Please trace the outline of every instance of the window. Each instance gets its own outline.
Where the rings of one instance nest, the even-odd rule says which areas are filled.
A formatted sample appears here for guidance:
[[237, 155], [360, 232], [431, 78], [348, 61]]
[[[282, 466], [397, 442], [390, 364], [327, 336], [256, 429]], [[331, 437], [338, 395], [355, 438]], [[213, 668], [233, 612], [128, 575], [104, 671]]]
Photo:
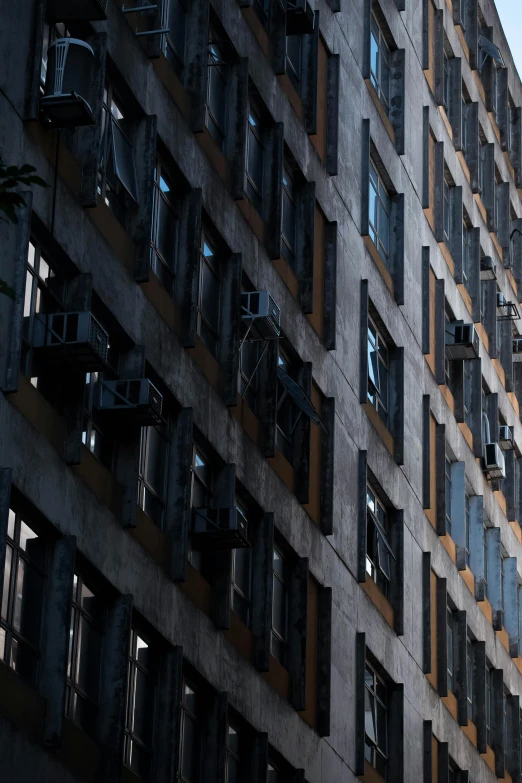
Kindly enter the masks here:
[[504, 616], [505, 608], [505, 575], [504, 566], [505, 556], [501, 555], [500, 563], [501, 569], [501, 605], [502, 617]]
[[473, 642], [468, 635], [466, 642], [467, 672], [467, 710], [468, 720], [474, 721], [473, 698], [474, 698], [473, 689], [473, 685], [474, 651]]
[[263, 189], [264, 150], [262, 126], [259, 116], [251, 106], [250, 108], [248, 118], [247, 151], [246, 174], [246, 181], [245, 188], [247, 196], [260, 214], [262, 214]]
[[488, 557], [489, 559], [488, 550], [488, 528], [485, 521], [484, 524], [483, 542], [484, 554], [484, 583], [485, 597], [488, 598]]
[[284, 555], [280, 548], [276, 545], [273, 551], [273, 593], [272, 618], [271, 651], [273, 656], [284, 666], [286, 662], [288, 601], [288, 566]]
[[[286, 385], [278, 378], [277, 388], [276, 439], [276, 445], [284, 455], [289, 462], [293, 465], [295, 459], [294, 450], [294, 435], [302, 414], [302, 411], [297, 407], [288, 391]], [[284, 352], [280, 350], [278, 360], [278, 366], [286, 375], [295, 380], [295, 371], [293, 371], [288, 357]]]
[[74, 574], [68, 667], [67, 671], [66, 714], [91, 735], [95, 734], [97, 716], [98, 712], [103, 637], [105, 621], [105, 609], [99, 597], [89, 588], [80, 575]]
[[261, 337], [256, 334], [255, 327], [251, 327], [246, 338], [241, 341], [238, 383], [238, 391], [240, 395], [245, 401], [254, 414], [256, 413], [258, 404], [259, 368], [259, 364], [261, 360], [262, 344]]
[[391, 577], [391, 564], [390, 559], [393, 555], [388, 539], [389, 522], [386, 510], [371, 486], [367, 484], [367, 538], [366, 571], [384, 594], [388, 595], [388, 588]]
[[370, 236], [377, 248], [385, 264], [389, 266], [390, 258], [390, 228], [391, 198], [388, 190], [379, 174], [377, 165], [373, 158], [370, 158], [369, 208], [369, 230]]
[[200, 755], [200, 703], [199, 694], [195, 687], [187, 678], [183, 676], [181, 694], [180, 746], [179, 765], [179, 780], [185, 783], [198, 783], [199, 779]]
[[462, 267], [464, 285], [469, 288], [470, 283], [473, 272], [472, 255], [472, 229], [468, 227], [468, 226], [465, 220], [463, 223], [463, 258]]
[[169, 446], [167, 426], [150, 426], [141, 428], [139, 472], [139, 491], [138, 504], [155, 523], [158, 527], [163, 528], [167, 486], [166, 476], [168, 461]]
[[456, 619], [455, 615], [448, 605], [447, 610], [447, 689], [453, 693], [455, 692], [455, 681], [456, 671], [455, 667], [456, 661], [455, 651], [456, 647]]
[[492, 743], [492, 726], [493, 704], [492, 679], [492, 667], [486, 662], [486, 679], [485, 677], [486, 685], [486, 731], [487, 745], [491, 747]]
[[24, 308], [23, 314], [24, 320], [22, 343], [22, 356], [21, 369], [30, 378], [32, 371], [31, 353], [30, 349], [33, 341], [35, 319], [39, 313], [58, 311], [62, 309], [59, 302], [49, 289], [49, 280], [55, 276], [56, 272], [49, 257], [39, 243], [32, 239], [29, 244], [27, 261]]
[[445, 50], [444, 52], [443, 59], [443, 68], [444, 72], [443, 85], [443, 105], [446, 112], [448, 112], [450, 108], [451, 98], [451, 70], [450, 65], [449, 58]]
[[[213, 470], [212, 465], [208, 457], [198, 445], [193, 445], [193, 451], [191, 473], [191, 506], [195, 511], [192, 513], [197, 514], [197, 509], [210, 507], [212, 503], [213, 487], [214, 483]], [[204, 553], [191, 548], [189, 554], [189, 560], [193, 567], [205, 576], [208, 575], [208, 556]]]
[[97, 459], [111, 472], [114, 466], [115, 448], [113, 443], [108, 434], [100, 427], [95, 405], [95, 389], [101, 375], [98, 372], [86, 373], [85, 380], [83, 411], [83, 421], [82, 442]]
[[155, 683], [154, 675], [156, 660], [151, 646], [134, 628], [131, 632], [127, 696], [126, 724], [124, 758], [126, 765], [146, 781], [150, 779], [152, 755], [154, 720]]
[[269, 762], [267, 770], [267, 783], [277, 783], [281, 780], [280, 776], [279, 771], [276, 765]]
[[387, 730], [388, 714], [388, 691], [386, 683], [377, 673], [371, 664], [367, 660], [365, 668], [365, 758], [374, 769], [386, 780], [387, 772], [388, 742]]
[[448, 179], [445, 177], [444, 181], [443, 196], [443, 213], [444, 235], [444, 241], [449, 244], [451, 237], [451, 185]]
[[216, 357], [218, 352], [221, 287], [221, 279], [219, 259], [215, 244], [211, 240], [207, 232], [202, 232], [199, 277], [197, 308], [197, 332], [210, 352]]
[[459, 774], [460, 770], [458, 768], [454, 763], [450, 761], [448, 769], [448, 783], [458, 783], [459, 779]]
[[465, 536], [465, 556], [466, 564], [469, 568], [470, 562], [470, 496], [465, 492], [465, 512], [464, 516]]
[[253, 6], [255, 11], [263, 26], [266, 28], [268, 24], [270, 5], [270, 0], [253, 0]]
[[228, 65], [222, 45], [218, 43], [219, 37], [215, 31], [211, 29], [209, 45], [206, 124], [209, 131], [216, 143], [223, 149], [226, 132], [227, 102], [227, 69]]
[[463, 369], [463, 391], [464, 413], [464, 421], [471, 430], [472, 424], [472, 366], [472, 360], [468, 359], [463, 361], [462, 365]]
[[479, 131], [480, 140], [480, 144], [478, 160], [478, 172], [480, 193], [484, 196], [485, 186], [485, 162], [487, 151], [487, 141], [484, 133], [481, 128]]
[[165, 55], [171, 66], [179, 76], [183, 70], [185, 59], [185, 44], [187, 13], [187, 9], [183, 0], [168, 0], [164, 5], [164, 27], [169, 29], [169, 33], [165, 36]]
[[295, 261], [296, 247], [296, 230], [297, 226], [296, 209], [296, 186], [289, 166], [286, 162], [283, 169], [282, 192], [282, 253], [285, 259], [293, 266]]
[[[237, 614], [248, 627], [250, 626], [251, 614], [252, 547], [243, 547], [232, 550], [232, 578], [231, 591], [232, 589], [231, 602], [232, 610]], [[245, 508], [236, 498], [236, 506], [237, 512], [242, 518], [247, 526], [248, 516]]]
[[452, 500], [452, 474], [451, 461], [446, 453], [445, 464], [445, 505], [446, 527], [446, 533], [451, 536], [452, 528], [451, 512]]
[[138, 201], [137, 179], [132, 141], [129, 137], [129, 128], [125, 121], [124, 109], [122, 103], [115, 93], [111, 83], [107, 82], [104, 89], [104, 94], [102, 118], [102, 139], [100, 165], [98, 175], [98, 192], [119, 221], [124, 223], [127, 210], [127, 194], [136, 205]]
[[7, 664], [34, 687], [37, 681], [40, 649], [40, 639], [46, 578], [47, 560], [46, 546], [38, 533], [18, 514], [10, 508], [8, 518], [2, 600], [0, 616], [0, 660]]
[[227, 783], [240, 783], [242, 777], [241, 738], [242, 731], [236, 725], [229, 721], [227, 728], [226, 757], [226, 779]]
[[172, 291], [175, 279], [179, 237], [179, 217], [176, 202], [174, 195], [176, 191], [162, 163], [157, 159], [154, 175], [153, 206], [153, 213], [151, 233], [151, 265], [154, 272], [168, 290]]
[[462, 98], [462, 115], [461, 138], [461, 148], [465, 159], [467, 160], [468, 148], [468, 126], [470, 111], [470, 101], [468, 97], [463, 93]]
[[381, 102], [387, 114], [389, 114], [390, 108], [390, 51], [378, 22], [372, 11], [371, 20], [371, 38], [370, 47], [371, 69], [371, 82], [376, 91]]
[[294, 35], [289, 35], [285, 36], [286, 42], [286, 60], [287, 72], [292, 82], [298, 93], [300, 93], [301, 86], [302, 66], [302, 35], [298, 34]]
[[374, 321], [369, 316], [368, 324], [368, 400], [375, 408], [386, 426], [388, 425], [389, 411], [388, 405], [390, 365], [388, 348], [385, 340]]

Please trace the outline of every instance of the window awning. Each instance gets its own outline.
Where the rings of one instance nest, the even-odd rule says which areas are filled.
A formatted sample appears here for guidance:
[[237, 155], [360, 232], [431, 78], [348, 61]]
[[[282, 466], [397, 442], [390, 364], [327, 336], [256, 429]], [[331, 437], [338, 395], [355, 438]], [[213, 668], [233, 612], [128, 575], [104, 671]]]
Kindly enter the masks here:
[[139, 202], [136, 171], [133, 148], [121, 130], [116, 122], [113, 119], [110, 124], [111, 131], [110, 144], [110, 148], [113, 158], [114, 170], [117, 177], [132, 199], [138, 204]]
[[305, 415], [315, 424], [320, 425], [326, 432], [326, 429], [322, 423], [320, 418], [312, 403], [308, 398], [301, 386], [297, 383], [286, 373], [282, 369], [278, 367], [277, 372], [278, 379], [301, 412]]
[[480, 47], [485, 55], [489, 55], [492, 59], [501, 65], [501, 67], [505, 67], [504, 61], [499, 48], [482, 34], [480, 34], [478, 41]]

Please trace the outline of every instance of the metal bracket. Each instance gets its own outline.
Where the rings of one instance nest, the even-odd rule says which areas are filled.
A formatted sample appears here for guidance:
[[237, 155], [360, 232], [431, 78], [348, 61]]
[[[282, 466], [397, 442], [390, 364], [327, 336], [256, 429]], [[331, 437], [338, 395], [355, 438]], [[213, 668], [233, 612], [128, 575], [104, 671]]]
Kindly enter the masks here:
[[166, 34], [170, 32], [170, 28], [166, 29], [162, 29], [147, 31], [138, 31], [138, 29], [136, 29], [135, 33], [136, 37], [152, 35], [159, 34]]

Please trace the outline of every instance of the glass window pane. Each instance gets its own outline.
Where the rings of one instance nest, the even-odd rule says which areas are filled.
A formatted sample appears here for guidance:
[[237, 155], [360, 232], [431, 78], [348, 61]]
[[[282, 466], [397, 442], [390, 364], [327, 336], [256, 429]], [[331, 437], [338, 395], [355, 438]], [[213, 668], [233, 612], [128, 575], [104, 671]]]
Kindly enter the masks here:
[[185, 682], [184, 686], [183, 699], [183, 703], [189, 710], [195, 714], [197, 713], [197, 695], [195, 691], [189, 684]]
[[178, 222], [177, 218], [171, 208], [161, 196], [157, 198], [157, 216], [155, 245], [163, 260], [174, 274], [175, 269], [177, 244]]
[[20, 530], [20, 548], [27, 553], [31, 560], [41, 566], [43, 566], [45, 562], [45, 545], [37, 534], [23, 521], [21, 521]]
[[155, 491], [162, 499], [164, 493], [165, 473], [167, 453], [167, 441], [155, 427], [148, 427], [146, 436], [148, 449], [144, 472], [145, 478], [147, 482]]
[[219, 280], [214, 273], [209, 267], [207, 263], [203, 262], [202, 275], [201, 307], [203, 316], [214, 333], [218, 335], [219, 329], [219, 314], [220, 292], [220, 285]]
[[150, 647], [148, 643], [138, 635], [136, 637], [136, 658], [139, 663], [145, 668], [150, 668], [152, 655]]
[[240, 769], [238, 761], [229, 755], [227, 757], [227, 783], [240, 783]]
[[143, 744], [149, 747], [152, 745], [153, 719], [154, 713], [154, 689], [151, 680], [140, 669], [136, 668], [135, 673], [134, 707], [133, 714], [133, 733]]
[[82, 582], [79, 600], [82, 609], [93, 617], [97, 622], [101, 623], [103, 615], [103, 608], [95, 594]]
[[272, 621], [274, 630], [284, 639], [286, 639], [286, 599], [284, 587], [280, 580], [274, 577], [273, 584], [273, 602]]
[[284, 559], [278, 549], [274, 547], [273, 565], [273, 569], [275, 573], [279, 575], [284, 580]]
[[387, 756], [387, 714], [385, 708], [378, 703], [377, 706], [377, 742], [378, 746], [383, 753]]
[[7, 620], [8, 607], [9, 601], [9, 589], [13, 555], [13, 549], [8, 545], [6, 547], [3, 583], [1, 614], [2, 619]]
[[20, 557], [18, 565], [16, 592], [13, 621], [13, 627], [35, 646], [39, 645], [41, 621], [42, 603], [44, 589], [44, 581], [41, 575]]
[[37, 658], [34, 652], [26, 645], [13, 638], [11, 642], [11, 657], [10, 664], [15, 671], [24, 679], [32, 684], [35, 682], [37, 669]]
[[389, 256], [389, 216], [381, 200], [379, 200], [378, 205], [379, 212], [378, 227], [379, 238], [384, 250], [385, 254]]
[[26, 276], [25, 294], [24, 303], [24, 309], [23, 313], [24, 317], [28, 317], [31, 313], [32, 287], [34, 278], [33, 274], [29, 271], [27, 271]]
[[375, 742], [377, 738], [376, 720], [375, 711], [375, 698], [368, 688], [365, 688], [365, 732], [368, 737]]
[[242, 548], [234, 550], [234, 584], [238, 586], [246, 598], [250, 598], [250, 579], [251, 557], [251, 548]]
[[129, 767], [140, 777], [144, 780], [148, 780], [150, 773], [150, 763], [151, 761], [150, 752], [142, 747], [137, 743], [129, 739]]
[[283, 196], [282, 209], [283, 213], [282, 220], [282, 231], [285, 239], [291, 250], [294, 250], [295, 246], [295, 233], [296, 221], [295, 206], [285, 189], [283, 191]]
[[252, 129], [252, 115], [249, 119], [250, 123], [248, 138], [248, 150], [247, 171], [250, 178], [253, 182], [260, 194], [262, 194], [263, 174], [263, 147], [258, 139]]
[[78, 651], [78, 685], [93, 701], [97, 701], [98, 698], [102, 637], [94, 627], [84, 617], [80, 617], [79, 628]]
[[197, 749], [197, 729], [195, 721], [185, 712], [183, 712], [182, 721], [182, 751], [181, 768], [183, 780], [189, 783], [197, 781], [196, 755]]
[[[225, 131], [227, 96], [227, 84], [224, 72], [221, 67], [212, 64], [209, 68], [209, 103], [213, 118], [219, 127], [223, 135]], [[221, 59], [221, 55], [219, 51], [216, 47], [212, 47], [212, 51], [214, 52], [217, 59]]]

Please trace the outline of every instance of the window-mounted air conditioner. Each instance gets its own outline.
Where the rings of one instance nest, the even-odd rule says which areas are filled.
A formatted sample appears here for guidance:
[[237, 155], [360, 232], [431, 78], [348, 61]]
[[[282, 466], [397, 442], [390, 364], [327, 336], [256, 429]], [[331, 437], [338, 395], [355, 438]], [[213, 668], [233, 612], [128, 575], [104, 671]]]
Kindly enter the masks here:
[[102, 380], [97, 385], [96, 398], [95, 403], [98, 410], [117, 416], [121, 419], [143, 426], [159, 424], [161, 420], [163, 397], [148, 378], [126, 380]]
[[480, 341], [479, 336], [473, 324], [462, 324], [448, 323], [445, 328], [446, 355], [449, 360], [457, 360], [474, 359], [479, 358], [479, 353]]
[[512, 450], [514, 448], [514, 444], [513, 433], [512, 428], [506, 425], [499, 425], [499, 444], [500, 448], [504, 451]]
[[49, 46], [45, 87], [40, 106], [53, 127], [76, 127], [94, 124], [92, 107], [95, 99], [96, 81], [94, 52], [88, 44], [81, 40], [73, 38], [63, 38], [55, 41]]
[[104, 21], [107, 17], [108, 0], [47, 0], [46, 7], [46, 16], [48, 21], [53, 22], [67, 22], [75, 20], [94, 21]]
[[314, 13], [309, 3], [305, 0], [286, 0], [286, 35], [304, 35], [313, 33], [315, 21]]
[[34, 349], [44, 354], [47, 359], [65, 361], [87, 372], [104, 369], [107, 361], [109, 342], [108, 334], [90, 311], [77, 312], [46, 314], [38, 314], [35, 319], [32, 344]]
[[268, 291], [254, 291], [241, 294], [241, 318], [250, 321], [254, 321], [257, 330], [264, 338], [268, 339], [280, 336], [280, 309]]
[[484, 451], [483, 466], [484, 470], [488, 475], [488, 479], [504, 479], [506, 476], [504, 455], [500, 447], [497, 443], [485, 444]]
[[236, 506], [226, 508], [199, 508], [193, 510], [194, 524], [192, 539], [193, 546], [200, 550], [222, 550], [251, 547], [247, 535], [247, 523], [245, 518], [238, 510]]

